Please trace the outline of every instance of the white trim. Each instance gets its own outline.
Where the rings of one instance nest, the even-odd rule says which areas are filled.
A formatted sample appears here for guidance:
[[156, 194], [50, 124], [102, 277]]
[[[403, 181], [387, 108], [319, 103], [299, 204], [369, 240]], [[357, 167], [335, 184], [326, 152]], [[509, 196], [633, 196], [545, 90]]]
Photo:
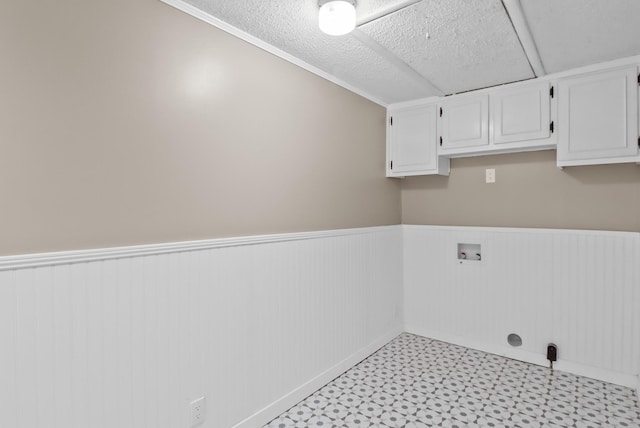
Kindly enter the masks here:
[[363, 26], [379, 19], [395, 13], [401, 10], [409, 7], [421, 2], [423, 0], [402, 0], [398, 2], [398, 3], [386, 6], [379, 10], [363, 17], [361, 17], [357, 20], [356, 27]]
[[431, 97], [422, 98], [390, 104], [388, 107], [388, 112], [393, 112], [397, 110], [419, 106], [430, 103], [437, 103], [441, 101], [444, 97], [436, 96], [429, 96]]
[[568, 233], [607, 236], [633, 235], [640, 238], [640, 232], [581, 230], [480, 227], [417, 225], [407, 225], [409, 224], [345, 229], [250, 236], [154, 244], [94, 249], [54, 252], [5, 256], [0, 256], [0, 271], [94, 261], [172, 253], [219, 248], [313, 239], [341, 236], [382, 232], [392, 230], [439, 230], [479, 232], [564, 234]]
[[[521, 361], [542, 366], [549, 366], [544, 355], [526, 351], [522, 351], [515, 348], [504, 347], [472, 339], [460, 337], [448, 334], [443, 334], [425, 329], [409, 325], [405, 325], [406, 332], [446, 342]], [[638, 386], [638, 377], [634, 375], [625, 374], [612, 371], [561, 360], [558, 360], [554, 365], [554, 370], [558, 370], [631, 388], [639, 388], [640, 395], [640, 386]]]
[[544, 76], [546, 72], [543, 65], [534, 39], [531, 33], [528, 23], [524, 14], [520, 0], [503, 0], [503, 4], [510, 18], [515, 31], [519, 39], [524, 52], [535, 75], [538, 77]]
[[557, 167], [562, 170], [566, 167], [582, 166], [589, 165], [615, 164], [628, 163], [636, 163], [640, 166], [640, 155], [637, 156], [605, 158], [590, 159], [572, 160], [557, 160]]
[[403, 230], [426, 230], [435, 231], [476, 232], [508, 233], [551, 234], [556, 234], [560, 235], [573, 234], [599, 236], [623, 236], [640, 238], [640, 232], [624, 231], [592, 230], [568, 229], [523, 228], [493, 227], [457, 226], [442, 226], [432, 225], [402, 224]]
[[268, 422], [313, 393], [363, 360], [376, 351], [403, 331], [398, 327], [393, 329], [388, 333], [375, 340], [371, 343], [309, 381], [235, 425], [231, 428], [251, 428], [264, 425]]
[[584, 66], [549, 74], [539, 79], [548, 80], [558, 79], [566, 77], [571, 77], [582, 74], [607, 70], [613, 68], [622, 67], [632, 65], [636, 65], [640, 63], [640, 54], [635, 56], [627, 57]]
[[96, 249], [30, 254], [10, 256], [0, 256], [0, 271], [75, 263], [172, 253], [220, 248], [303, 240], [384, 232], [394, 230], [399, 230], [399, 224], [390, 226], [383, 226], [347, 229], [265, 235], [214, 239], [119, 247]]
[[352, 85], [276, 47], [207, 13], [182, 0], [159, 0], [164, 3], [220, 29], [253, 45], [263, 50], [289, 62], [342, 87], [377, 104], [386, 107], [388, 104], [375, 96]]
[[637, 384], [637, 376], [613, 371], [571, 362], [559, 359], [554, 365], [554, 369], [590, 378], [623, 386], [633, 389]]
[[418, 335], [429, 338], [481, 351], [514, 359], [541, 366], [546, 366], [546, 359], [541, 355], [534, 353], [513, 348], [503, 347], [487, 343], [477, 340], [434, 331], [427, 329], [410, 325], [405, 325], [405, 332]]

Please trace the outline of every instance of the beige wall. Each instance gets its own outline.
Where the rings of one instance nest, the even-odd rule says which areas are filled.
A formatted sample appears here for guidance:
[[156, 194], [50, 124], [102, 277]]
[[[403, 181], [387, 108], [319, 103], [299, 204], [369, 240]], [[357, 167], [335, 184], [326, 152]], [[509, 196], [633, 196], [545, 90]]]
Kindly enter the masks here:
[[[453, 159], [451, 177], [412, 177], [404, 180], [384, 179], [385, 109], [156, 0], [92, 2], [64, 0], [57, 2], [5, 2], [0, 8], [0, 203], [0, 255], [102, 247], [257, 234], [356, 227], [402, 223], [415, 224], [571, 228], [640, 231], [640, 167], [631, 164], [556, 169], [554, 151]], [[484, 184], [484, 168], [497, 168], [497, 184]]]
[[3, 255], [245, 235], [396, 224], [400, 222], [400, 184], [384, 178], [385, 109], [156, 0], [120, 0], [98, 1], [63, 0], [39, 2], [4, 2], [0, 8], [0, 201], [0, 251]]
[[[431, 176], [406, 178], [402, 184], [402, 222], [408, 224], [549, 228], [619, 230], [630, 231], [640, 231], [640, 167], [633, 164], [586, 166], [558, 169], [555, 164], [555, 151], [536, 152], [455, 159], [452, 160], [450, 177]], [[496, 168], [496, 184], [485, 184], [485, 168]]]

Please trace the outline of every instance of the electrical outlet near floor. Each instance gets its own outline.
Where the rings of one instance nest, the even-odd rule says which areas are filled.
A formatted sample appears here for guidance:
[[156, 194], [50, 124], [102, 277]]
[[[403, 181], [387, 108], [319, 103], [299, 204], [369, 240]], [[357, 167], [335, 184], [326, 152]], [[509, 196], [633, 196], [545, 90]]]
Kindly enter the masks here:
[[190, 403], [191, 415], [191, 423], [190, 427], [196, 427], [200, 425], [204, 422], [206, 414], [205, 401], [205, 397], [200, 397]]

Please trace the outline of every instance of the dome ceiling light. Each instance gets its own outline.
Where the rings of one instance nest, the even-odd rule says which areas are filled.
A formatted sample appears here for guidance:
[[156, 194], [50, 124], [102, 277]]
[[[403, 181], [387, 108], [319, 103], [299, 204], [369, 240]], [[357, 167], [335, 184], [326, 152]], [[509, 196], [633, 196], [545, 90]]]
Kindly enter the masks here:
[[355, 28], [356, 22], [355, 0], [334, 0], [330, 1], [324, 0], [320, 0], [319, 3], [320, 8], [319, 13], [319, 26], [322, 31], [329, 35], [338, 36], [348, 34]]

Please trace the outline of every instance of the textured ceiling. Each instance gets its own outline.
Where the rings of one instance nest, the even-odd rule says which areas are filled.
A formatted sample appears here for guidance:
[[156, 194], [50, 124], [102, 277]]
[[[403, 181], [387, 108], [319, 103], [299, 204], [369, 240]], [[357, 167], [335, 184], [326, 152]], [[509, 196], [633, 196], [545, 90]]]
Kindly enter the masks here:
[[[318, 0], [183, 0], [188, 4], [287, 53], [343, 82], [374, 100], [386, 104], [438, 95], [451, 94], [535, 77], [529, 60], [509, 15], [501, 0], [357, 0], [358, 29], [349, 35], [336, 37], [323, 34], [317, 27]], [[640, 0], [504, 0], [504, 3], [519, 3], [545, 69], [548, 73], [622, 57], [640, 54]]]
[[533, 73], [502, 3], [498, 0], [453, 1], [425, 0], [419, 3], [365, 25], [360, 29], [408, 64], [446, 94], [470, 90], [534, 77]]
[[577, 67], [640, 54], [640, 0], [543, 0], [527, 1], [521, 2], [547, 73], [557, 72]]

